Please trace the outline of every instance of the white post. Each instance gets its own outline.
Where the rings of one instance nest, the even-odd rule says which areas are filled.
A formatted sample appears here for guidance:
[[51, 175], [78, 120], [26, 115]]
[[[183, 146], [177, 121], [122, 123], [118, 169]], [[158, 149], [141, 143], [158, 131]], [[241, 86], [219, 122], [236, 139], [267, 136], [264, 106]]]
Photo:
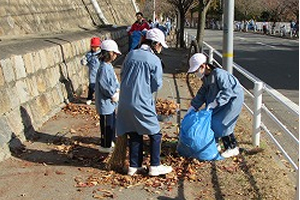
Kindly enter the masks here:
[[254, 85], [254, 97], [253, 122], [253, 129], [252, 142], [254, 146], [259, 146], [260, 144], [260, 135], [261, 117], [262, 98], [263, 84], [262, 82], [255, 82]]
[[209, 52], [208, 63], [212, 64], [213, 60], [213, 54], [214, 50], [211, 48], [209, 48]]
[[103, 14], [103, 13], [100, 8], [96, 0], [90, 0], [93, 5], [94, 8], [98, 16], [102, 23], [107, 24], [109, 24], [104, 15]]
[[222, 66], [230, 73], [234, 72], [233, 71], [233, 31], [234, 11], [234, 0], [225, 0], [224, 3], [223, 8], [224, 6], [224, 16], [223, 35], [223, 49]]
[[135, 0], [131, 0], [134, 7], [136, 13], [139, 11], [138, 6], [137, 8], [136, 1]]

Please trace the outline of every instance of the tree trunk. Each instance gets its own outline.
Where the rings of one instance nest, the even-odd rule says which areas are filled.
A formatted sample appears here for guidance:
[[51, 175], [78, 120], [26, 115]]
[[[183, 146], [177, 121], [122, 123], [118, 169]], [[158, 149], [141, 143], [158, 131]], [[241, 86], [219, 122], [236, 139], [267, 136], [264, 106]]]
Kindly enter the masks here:
[[124, 169], [127, 153], [127, 135], [125, 134], [121, 136], [118, 136], [114, 150], [111, 157], [108, 162], [107, 165], [108, 170], [121, 171]]
[[181, 48], [185, 47], [184, 38], [184, 31], [185, 19], [185, 15], [183, 11], [180, 11], [180, 23], [179, 21], [180, 25], [179, 36], [180, 36], [179, 38], [180, 42], [180, 46]]
[[202, 11], [199, 11], [198, 19], [197, 36], [196, 38], [198, 43], [199, 51], [202, 52], [203, 44], [204, 33], [205, 27], [205, 22], [206, 18], [205, 16], [206, 14], [204, 10], [200, 10]]
[[203, 43], [204, 33], [205, 28], [206, 14], [211, 2], [213, 1], [209, 0], [206, 5], [204, 4], [203, 0], [199, 0], [198, 20], [197, 33], [196, 39], [198, 43], [199, 51], [200, 52], [202, 52], [203, 47]]

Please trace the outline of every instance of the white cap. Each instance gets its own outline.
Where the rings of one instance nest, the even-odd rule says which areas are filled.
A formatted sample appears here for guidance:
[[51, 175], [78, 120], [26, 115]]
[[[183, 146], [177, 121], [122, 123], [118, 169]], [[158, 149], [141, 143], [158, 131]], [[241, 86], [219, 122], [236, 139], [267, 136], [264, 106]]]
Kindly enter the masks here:
[[168, 47], [165, 41], [165, 37], [164, 33], [159, 29], [157, 28], [153, 28], [149, 30], [148, 30], [146, 34], [146, 39], [147, 39], [157, 42], [161, 43], [161, 44], [164, 48], [168, 48]]
[[121, 52], [119, 51], [117, 43], [113, 40], [109, 39], [102, 41], [100, 48], [101, 46], [101, 50], [110, 51], [112, 51], [118, 54], [121, 54]]
[[189, 64], [190, 68], [189, 67], [188, 73], [192, 73], [196, 71], [201, 65], [207, 61], [207, 59], [205, 55], [201, 53], [197, 53], [193, 55], [189, 60]]

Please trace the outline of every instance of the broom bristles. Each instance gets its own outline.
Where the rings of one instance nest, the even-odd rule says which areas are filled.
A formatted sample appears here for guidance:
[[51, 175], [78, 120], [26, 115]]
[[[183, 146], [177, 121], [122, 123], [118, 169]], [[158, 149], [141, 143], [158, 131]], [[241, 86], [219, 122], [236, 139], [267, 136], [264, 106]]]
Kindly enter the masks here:
[[114, 150], [111, 157], [108, 162], [107, 165], [107, 167], [109, 170], [118, 171], [124, 167], [125, 165], [126, 157], [127, 153], [126, 148], [127, 150], [127, 135], [125, 134], [121, 136], [118, 136]]

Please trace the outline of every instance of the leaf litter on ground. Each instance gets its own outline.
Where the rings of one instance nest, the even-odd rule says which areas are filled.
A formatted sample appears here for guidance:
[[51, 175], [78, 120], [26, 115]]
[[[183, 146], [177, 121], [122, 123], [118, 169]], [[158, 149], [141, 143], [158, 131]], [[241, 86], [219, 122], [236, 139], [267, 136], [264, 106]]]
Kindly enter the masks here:
[[[125, 175], [127, 166], [124, 166], [123, 173], [108, 171], [105, 167], [110, 155], [105, 156], [100, 153], [94, 156], [81, 155], [80, 159], [76, 156], [71, 159], [84, 160], [89, 163], [100, 162], [93, 168], [89, 170], [90, 176], [85, 178], [79, 176], [74, 178], [75, 184], [74, 186], [78, 188], [91, 187], [96, 187], [99, 185], [107, 185], [113, 187], [130, 188], [140, 186], [147, 192], [158, 194], [164, 191], [171, 191], [177, 188], [180, 180], [195, 183], [199, 189], [197, 195], [202, 198], [210, 197], [214, 195], [214, 191], [219, 190], [224, 191], [219, 194], [223, 199], [238, 199], [245, 197], [252, 199], [290, 199], [286, 197], [292, 197], [295, 190], [287, 177], [288, 172], [277, 165], [273, 158], [276, 153], [272, 152], [272, 149], [268, 149], [251, 146], [251, 135], [249, 123], [243, 121], [248, 121], [252, 118], [246, 115], [244, 119], [238, 121], [235, 131], [237, 139], [240, 143], [241, 151], [241, 155], [221, 161], [201, 161], [194, 159], [180, 157], [175, 149], [178, 141], [179, 128], [178, 124], [173, 124], [169, 122], [162, 123], [162, 130], [163, 134], [161, 151], [162, 159], [162, 163], [173, 167], [173, 171], [165, 176], [151, 177], [146, 173], [132, 176]], [[85, 105], [69, 104], [62, 110], [67, 114], [74, 116], [89, 115], [91, 120], [99, 121], [99, 117], [94, 107]], [[63, 153], [67, 154], [71, 152], [74, 154], [74, 149], [81, 147], [82, 143], [71, 142], [68, 147], [61, 145], [56, 148]], [[93, 197], [97, 199], [108, 198], [113, 198], [116, 196], [109, 190], [100, 192], [100, 189], [94, 191]], [[145, 155], [144, 160], [143, 164], [149, 166], [150, 160], [149, 156]], [[149, 141], [145, 140], [145, 154], [149, 151]], [[272, 185], [277, 185], [281, 190], [275, 191]], [[173, 126], [178, 129], [170, 133], [169, 131]], [[197, 90], [197, 84], [195, 79], [194, 90]], [[72, 135], [78, 134], [75, 130]], [[100, 155], [102, 159], [96, 159]], [[234, 184], [228, 184], [229, 182]]]

